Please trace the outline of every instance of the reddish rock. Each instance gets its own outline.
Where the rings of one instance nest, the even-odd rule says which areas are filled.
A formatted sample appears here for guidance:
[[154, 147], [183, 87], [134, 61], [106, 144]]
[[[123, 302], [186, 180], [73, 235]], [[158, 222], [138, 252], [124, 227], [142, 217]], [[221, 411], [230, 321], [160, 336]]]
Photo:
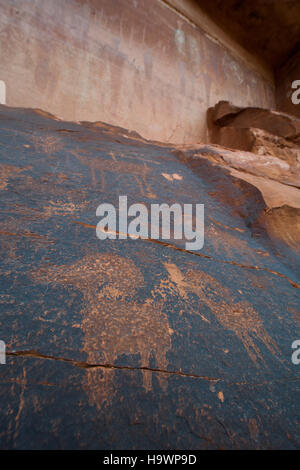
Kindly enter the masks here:
[[259, 155], [272, 156], [286, 161], [291, 164], [298, 164], [300, 161], [300, 146], [282, 137], [280, 137], [263, 130], [255, 128], [239, 128], [226, 126], [216, 128], [214, 134], [212, 142], [228, 148], [251, 152]]
[[268, 132], [277, 136], [285, 138], [296, 142], [300, 142], [300, 120], [294, 116], [282, 113], [272, 110], [253, 107], [244, 108], [236, 107], [232, 103], [224, 101], [220, 101], [214, 108], [210, 109], [208, 122], [210, 126], [214, 125], [222, 127], [226, 126], [245, 129], [252, 128], [257, 128]]
[[[287, 162], [270, 157], [208, 145], [182, 149], [145, 141], [123, 129], [101, 124], [63, 122], [40, 111], [0, 107], [0, 140], [1, 254], [0, 339], [6, 343], [7, 365], [0, 368], [0, 449], [153, 449], [209, 449], [300, 448], [299, 372], [291, 360], [293, 341], [300, 337], [299, 310], [299, 224], [300, 190], [291, 185], [292, 174]], [[205, 204], [205, 243], [201, 252], [186, 250], [181, 240], [121, 239], [100, 241], [96, 235], [96, 209], [101, 202], [116, 204], [119, 195], [128, 195], [129, 203], [142, 202], [149, 209], [153, 203]]]

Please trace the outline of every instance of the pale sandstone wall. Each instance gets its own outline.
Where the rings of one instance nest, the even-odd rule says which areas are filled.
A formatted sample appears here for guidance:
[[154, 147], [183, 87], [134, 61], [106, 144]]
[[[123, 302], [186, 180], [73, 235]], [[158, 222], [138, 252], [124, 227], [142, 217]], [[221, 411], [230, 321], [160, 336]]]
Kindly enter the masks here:
[[[206, 109], [221, 100], [229, 100], [240, 106], [251, 106], [274, 107], [274, 85], [271, 77], [246, 54], [244, 61], [240, 50], [235, 54], [234, 47], [225, 48], [215, 36], [204, 31], [199, 23], [193, 21], [159, 0], [0, 0], [0, 79], [6, 83], [6, 103], [10, 106], [39, 107], [67, 120], [99, 120], [135, 130], [147, 138], [170, 142], [190, 143], [207, 141]], [[202, 16], [198, 10], [198, 20]]]

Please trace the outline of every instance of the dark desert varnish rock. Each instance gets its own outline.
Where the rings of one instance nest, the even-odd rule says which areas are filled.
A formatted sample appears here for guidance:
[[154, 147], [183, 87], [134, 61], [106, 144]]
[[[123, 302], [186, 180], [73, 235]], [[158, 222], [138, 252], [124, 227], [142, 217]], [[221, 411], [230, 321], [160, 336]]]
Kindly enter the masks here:
[[[271, 181], [266, 174], [251, 174], [246, 159], [240, 168], [229, 152], [218, 147], [179, 148], [146, 141], [139, 136], [109, 125], [63, 122], [39, 111], [3, 107], [0, 112], [1, 273], [1, 338], [7, 346], [7, 365], [0, 365], [0, 448], [6, 449], [191, 449], [296, 448], [300, 446], [300, 366], [292, 365], [292, 342], [300, 338], [299, 303], [299, 208], [297, 204], [297, 187], [286, 183], [278, 172]], [[119, 195], [127, 195], [130, 203], [205, 203], [205, 244], [201, 252], [186, 251], [181, 243], [171, 240], [162, 244], [146, 240], [98, 240], [96, 236], [96, 209], [101, 202], [117, 203]], [[271, 204], [276, 185], [281, 185], [283, 203]]]

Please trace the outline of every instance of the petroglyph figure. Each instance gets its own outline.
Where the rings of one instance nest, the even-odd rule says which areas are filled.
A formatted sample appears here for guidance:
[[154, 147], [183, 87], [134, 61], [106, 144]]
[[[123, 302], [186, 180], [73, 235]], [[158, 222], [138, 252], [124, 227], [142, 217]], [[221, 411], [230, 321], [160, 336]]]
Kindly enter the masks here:
[[123, 176], [132, 176], [135, 180], [140, 190], [140, 194], [151, 199], [156, 198], [156, 196], [151, 189], [149, 183], [149, 177], [151, 173], [151, 170], [146, 163], [140, 164], [119, 160], [111, 153], [111, 159], [99, 159], [91, 158], [81, 153], [79, 149], [71, 152], [80, 162], [82, 164], [90, 168], [93, 187], [97, 185], [97, 171], [101, 176], [101, 181], [102, 189], [105, 190], [105, 172], [112, 172], [120, 178]]
[[[166, 369], [167, 365], [166, 353], [171, 345], [171, 332], [166, 314], [162, 310], [163, 302], [150, 298], [141, 303], [137, 299], [138, 289], [144, 285], [144, 279], [141, 272], [130, 259], [111, 254], [99, 254], [95, 256], [88, 256], [70, 265], [56, 266], [36, 272], [34, 276], [37, 281], [76, 287], [83, 293], [82, 313], [83, 317], [82, 328], [84, 335], [84, 344], [83, 349], [87, 356], [87, 363], [92, 365], [103, 364], [113, 365], [118, 358], [123, 355], [139, 355], [138, 365], [142, 367], [149, 367], [150, 356], [154, 354], [158, 369]], [[111, 399], [114, 388], [114, 370], [91, 368], [87, 370], [87, 381], [85, 387], [90, 400], [100, 408], [104, 402]], [[143, 370], [143, 385], [148, 391], [152, 388], [152, 375], [150, 371]], [[164, 379], [158, 376], [159, 381]]]
[[246, 301], [236, 302], [233, 300], [229, 289], [221, 285], [216, 279], [204, 272], [199, 270], [187, 270], [184, 274], [175, 264], [165, 263], [165, 267], [169, 274], [169, 279], [181, 297], [186, 300], [189, 293], [195, 293], [199, 298], [200, 302], [206, 305], [225, 329], [233, 331], [242, 342], [251, 360], [255, 362], [259, 359], [263, 362], [263, 358], [259, 348], [254, 340], [259, 340], [267, 347], [272, 354], [276, 354], [277, 348], [273, 341], [264, 328], [262, 319], [252, 306]]

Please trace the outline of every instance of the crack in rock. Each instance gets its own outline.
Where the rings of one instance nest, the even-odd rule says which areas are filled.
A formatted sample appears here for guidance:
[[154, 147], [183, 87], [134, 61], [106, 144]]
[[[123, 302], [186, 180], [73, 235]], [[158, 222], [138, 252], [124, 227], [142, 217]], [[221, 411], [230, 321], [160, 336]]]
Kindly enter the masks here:
[[53, 356], [39, 353], [34, 350], [25, 350], [23, 351], [6, 352], [7, 356], [24, 357], [28, 357], [40, 359], [51, 360], [69, 363], [74, 366], [84, 369], [92, 369], [100, 368], [120, 370], [147, 371], [155, 373], [159, 373], [171, 375], [176, 375], [193, 378], [201, 379], [214, 382], [218, 382], [222, 379], [198, 375], [196, 374], [179, 371], [174, 371], [144, 366], [121, 366], [107, 363], [103, 363], [93, 364], [82, 361], [78, 361], [66, 358]]
[[164, 369], [147, 367], [148, 366], [123, 366], [106, 363], [102, 363], [93, 364], [83, 361], [77, 361], [72, 359], [43, 354], [35, 350], [23, 350], [21, 351], [16, 351], [6, 352], [6, 356], [17, 357], [25, 357], [69, 363], [74, 366], [83, 369], [106, 369], [117, 370], [140, 371], [144, 371], [161, 374], [172, 375], [196, 379], [201, 379], [209, 382], [213, 382], [217, 383], [222, 382], [228, 386], [234, 385], [239, 386], [243, 386], [258, 387], [268, 385], [275, 383], [283, 383], [285, 384], [291, 382], [299, 381], [300, 376], [288, 377], [284, 377], [278, 380], [269, 380], [262, 382], [250, 383], [252, 382], [228, 382], [223, 378], [210, 377], [181, 371], [173, 371]]
[[[208, 255], [189, 250], [179, 247], [168, 242], [164, 242], [160, 240], [150, 238], [146, 239], [141, 238], [137, 238], [144, 242], [155, 243], [168, 248], [200, 257], [220, 263], [227, 264], [243, 268], [244, 269], [248, 269], [262, 271], [270, 273], [277, 276], [286, 279], [290, 283], [293, 288], [300, 288], [300, 284], [293, 281], [286, 275], [270, 269], [268, 268], [256, 266], [241, 264], [233, 261], [227, 260], [220, 260]], [[96, 225], [89, 224], [79, 221], [72, 220], [72, 224], [73, 223], [89, 228], [96, 229]], [[114, 234], [119, 235], [118, 230]], [[127, 236], [130, 237], [130, 236], [127, 232]]]

